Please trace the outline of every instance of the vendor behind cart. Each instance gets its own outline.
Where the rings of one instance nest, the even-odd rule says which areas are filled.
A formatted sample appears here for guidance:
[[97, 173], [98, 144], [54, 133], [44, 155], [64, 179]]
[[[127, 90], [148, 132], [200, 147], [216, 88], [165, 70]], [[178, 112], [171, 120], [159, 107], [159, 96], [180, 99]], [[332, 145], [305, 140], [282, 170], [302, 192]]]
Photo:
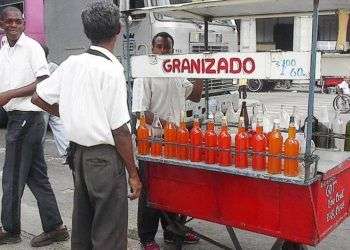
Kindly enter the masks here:
[[[167, 119], [169, 115], [173, 121], [179, 126], [180, 120], [180, 113], [185, 109], [185, 101], [188, 100], [195, 102], [200, 102], [203, 89], [203, 80], [197, 79], [193, 84], [185, 78], [139, 78], [134, 80], [133, 95], [133, 101], [132, 110], [138, 117], [143, 110], [145, 114], [147, 124], [152, 124], [154, 113], [157, 113], [163, 126], [165, 125]], [[144, 188], [139, 199], [138, 212], [138, 232], [141, 243], [144, 249], [159, 249], [158, 245], [155, 241], [155, 236], [158, 229], [158, 224], [160, 219], [164, 232], [164, 241], [170, 243], [174, 242], [173, 234], [166, 229], [167, 223], [161, 211], [146, 206], [147, 198], [146, 191]], [[162, 32], [155, 35], [152, 41], [152, 53], [164, 55], [173, 53], [174, 40], [167, 32]], [[185, 243], [197, 243], [199, 239], [195, 235], [188, 233], [185, 238]], [[168, 214], [171, 219], [177, 215], [172, 214]], [[142, 171], [142, 166], [140, 166], [141, 174], [143, 176]]]

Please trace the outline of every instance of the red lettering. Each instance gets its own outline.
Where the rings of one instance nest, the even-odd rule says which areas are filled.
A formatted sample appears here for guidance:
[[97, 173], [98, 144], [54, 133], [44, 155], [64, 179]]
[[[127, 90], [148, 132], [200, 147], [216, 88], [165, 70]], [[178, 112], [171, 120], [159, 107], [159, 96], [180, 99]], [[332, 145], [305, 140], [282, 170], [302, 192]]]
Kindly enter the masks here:
[[240, 58], [237, 58], [233, 57], [235, 58], [230, 58], [230, 73], [235, 74], [237, 74], [241, 72], [242, 68], [242, 63]]
[[205, 73], [205, 59], [201, 59], [201, 73]]
[[218, 61], [217, 69], [217, 73], [221, 73], [221, 69], [222, 70], [226, 73], [228, 73], [228, 63], [226, 59], [227, 58], [220, 58]]
[[191, 60], [190, 64], [191, 66], [191, 73], [193, 73], [194, 72], [199, 74], [200, 72], [201, 74], [200, 69], [200, 64], [201, 60], [199, 59], [196, 60], [192, 59]]
[[173, 65], [172, 72], [175, 73], [176, 73], [176, 69], [178, 74], [179, 72], [180, 74], [180, 69], [181, 61], [178, 59], [173, 59]]
[[171, 60], [169, 59], [167, 59], [163, 61], [163, 66], [162, 64], [163, 68], [163, 71], [167, 73], [170, 73], [172, 69], [171, 62], [170, 64]]
[[192, 73], [191, 70], [189, 62], [189, 60], [185, 58], [184, 60], [183, 58], [182, 64], [181, 71], [183, 74], [186, 70], [188, 73]]
[[[254, 72], [255, 70], [255, 63], [253, 59], [249, 57], [247, 59], [246, 57], [243, 61], [243, 69], [245, 73], [250, 74]], [[250, 66], [250, 69], [247, 67]]]
[[214, 69], [212, 69], [215, 63], [215, 59], [211, 58], [207, 58], [209, 59], [205, 59], [205, 62], [208, 62], [207, 66], [205, 70], [205, 73], [210, 74], [215, 74], [216, 72], [216, 70]]

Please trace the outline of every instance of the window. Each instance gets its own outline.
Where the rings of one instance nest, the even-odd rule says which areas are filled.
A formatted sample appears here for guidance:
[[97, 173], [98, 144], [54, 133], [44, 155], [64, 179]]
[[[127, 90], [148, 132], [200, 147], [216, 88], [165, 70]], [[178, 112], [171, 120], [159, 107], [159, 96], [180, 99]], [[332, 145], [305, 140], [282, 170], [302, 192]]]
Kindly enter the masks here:
[[145, 7], [144, 2], [144, 0], [130, 0], [130, 5], [129, 3], [130, 9], [141, 8]]
[[335, 15], [327, 15], [323, 16], [320, 16], [319, 18], [318, 37], [318, 41], [335, 41], [337, 40], [338, 30], [338, 17]]
[[[141, 8], [145, 7], [144, 0], [130, 0], [129, 5], [129, 7], [130, 9]], [[138, 20], [142, 19], [146, 17], [146, 14], [140, 14], [136, 15], [132, 15], [132, 19], [134, 20]]]

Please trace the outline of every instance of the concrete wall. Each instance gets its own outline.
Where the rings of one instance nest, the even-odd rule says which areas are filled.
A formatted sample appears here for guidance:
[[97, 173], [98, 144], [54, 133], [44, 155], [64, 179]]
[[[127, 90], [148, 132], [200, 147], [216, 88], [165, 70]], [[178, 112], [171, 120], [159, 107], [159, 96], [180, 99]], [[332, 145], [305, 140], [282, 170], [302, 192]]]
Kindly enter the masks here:
[[90, 44], [84, 34], [80, 16], [82, 10], [86, 3], [90, 2], [90, 0], [59, 0], [61, 1], [53, 0], [45, 0], [45, 30], [48, 46], [50, 50], [50, 60], [59, 63], [65, 60], [69, 55], [81, 53], [87, 49]]

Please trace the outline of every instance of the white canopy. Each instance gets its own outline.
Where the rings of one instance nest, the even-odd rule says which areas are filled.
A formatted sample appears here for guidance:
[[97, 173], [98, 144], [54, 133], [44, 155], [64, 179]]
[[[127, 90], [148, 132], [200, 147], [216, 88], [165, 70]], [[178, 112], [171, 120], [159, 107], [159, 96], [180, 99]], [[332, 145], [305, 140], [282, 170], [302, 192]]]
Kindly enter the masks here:
[[[189, 3], [152, 7], [148, 7], [131, 10], [131, 14], [137, 14], [153, 12], [160, 13], [176, 18], [185, 19], [193, 19], [202, 20], [205, 18], [209, 18], [210, 20], [237, 19], [245, 17], [253, 17], [260, 18], [274, 16], [290, 16], [310, 13], [313, 9], [313, 0], [209, 0], [205, 1], [198, 1]], [[333, 13], [340, 9], [346, 9], [350, 10], [350, 0], [319, 0], [319, 12]]]

